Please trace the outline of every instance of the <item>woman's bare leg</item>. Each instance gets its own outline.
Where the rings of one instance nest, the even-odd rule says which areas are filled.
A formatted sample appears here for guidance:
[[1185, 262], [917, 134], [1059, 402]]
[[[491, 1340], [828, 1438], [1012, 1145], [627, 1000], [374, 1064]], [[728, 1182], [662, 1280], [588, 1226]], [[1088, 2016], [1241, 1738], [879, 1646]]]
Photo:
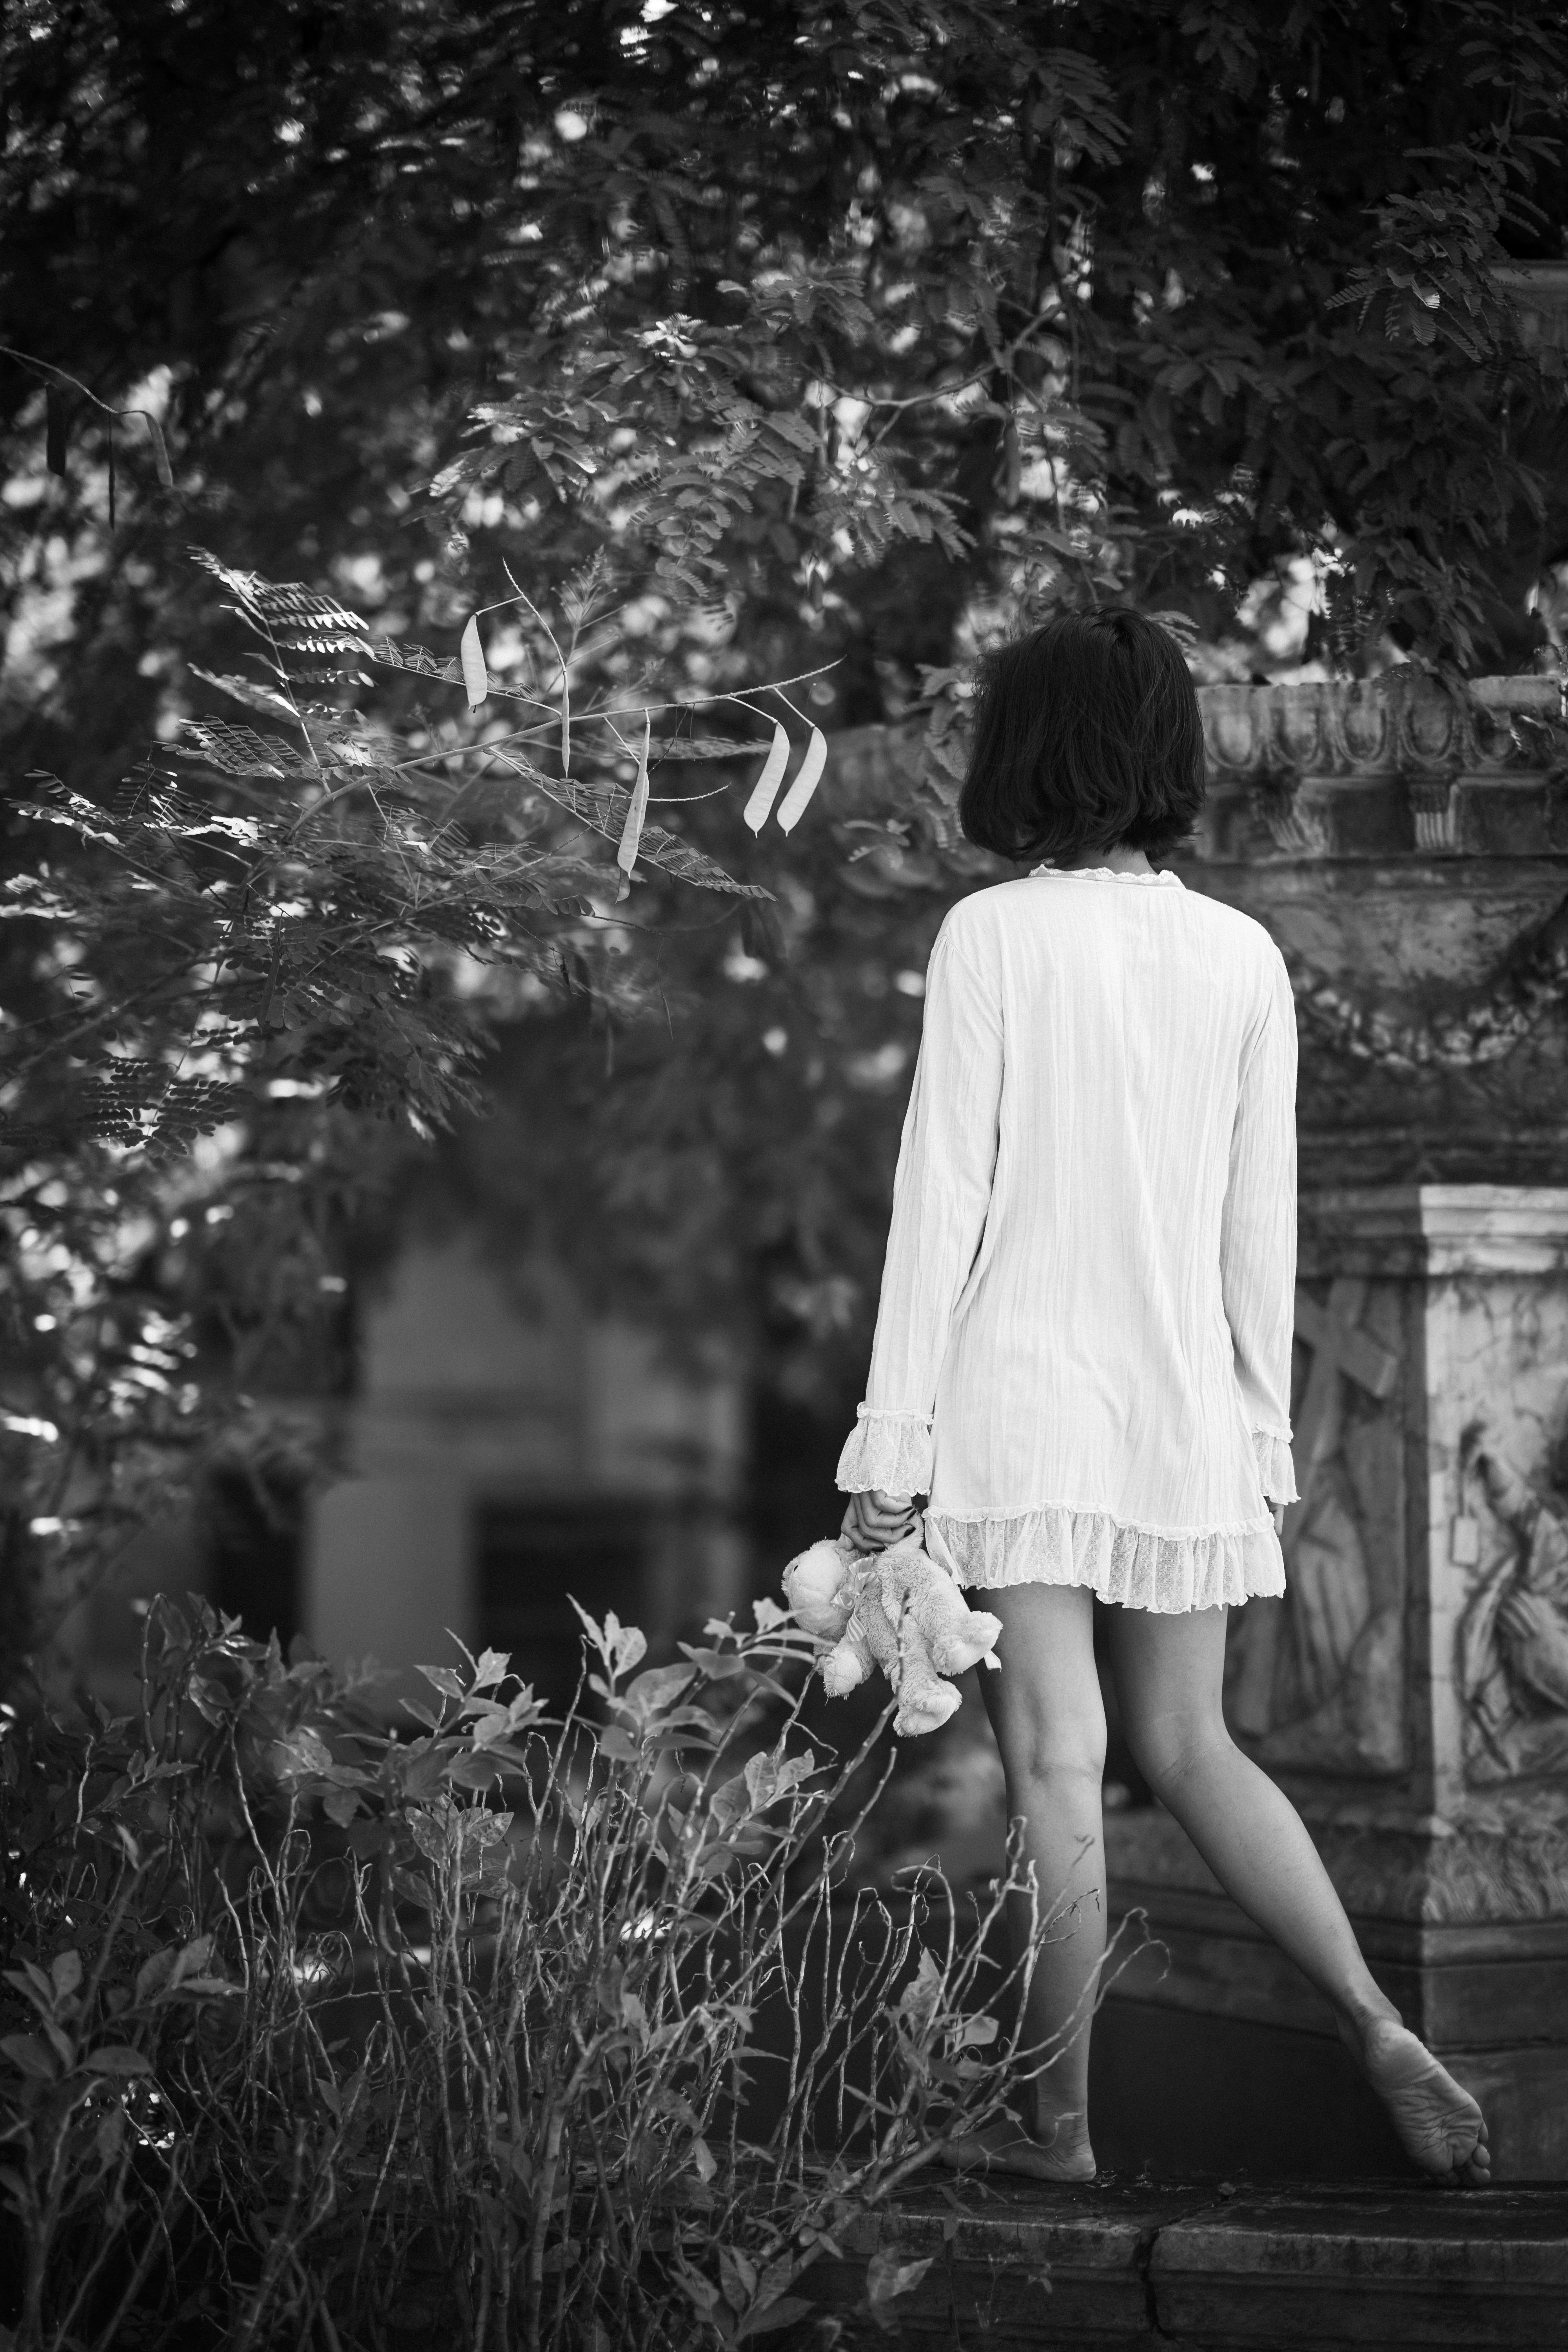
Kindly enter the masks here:
[[1178, 1821], [1233, 1901], [1278, 1944], [1334, 2006], [1342, 2037], [1384, 2103], [1413, 2160], [1440, 2179], [1480, 2186], [1489, 2175], [1485, 2126], [1478, 2105], [1400, 2021], [1397, 2009], [1373, 1980], [1323, 1863], [1293, 1805], [1265, 1772], [1236, 1747], [1224, 1722], [1221, 1703], [1226, 1617], [1225, 1608], [1172, 1615], [1118, 1607], [1110, 1611], [1110, 1657], [1131, 1752], [1154, 1793]]
[[[1086, 1589], [1021, 1585], [984, 1593], [984, 1605], [1002, 1620], [1000, 1671], [981, 1670], [979, 1679], [1005, 1766], [1008, 1815], [1024, 1819], [1024, 1857], [1035, 1864], [1040, 1921], [1058, 1912], [1034, 1969], [1020, 2038], [1035, 2044], [1071, 2032], [1061, 2053], [1032, 2086], [1031, 2144], [1004, 2131], [962, 2147], [961, 2158], [1056, 2180], [1090, 2178], [1095, 2170], [1087, 2117], [1089, 2026], [1106, 1934], [1101, 1796], [1107, 1732], [1093, 1647], [1091, 1595]], [[1018, 1898], [1009, 1925], [1015, 1957], [1026, 1948], [1034, 1915], [1026, 1898]]]

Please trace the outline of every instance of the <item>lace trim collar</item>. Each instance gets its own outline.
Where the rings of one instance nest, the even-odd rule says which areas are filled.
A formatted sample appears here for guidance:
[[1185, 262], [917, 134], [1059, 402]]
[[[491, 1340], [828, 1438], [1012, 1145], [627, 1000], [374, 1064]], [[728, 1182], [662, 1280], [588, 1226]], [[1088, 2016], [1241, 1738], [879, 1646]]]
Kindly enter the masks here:
[[1173, 870], [1168, 869], [1145, 874], [1110, 868], [1062, 868], [1048, 860], [1030, 870], [1030, 878], [1039, 876], [1058, 876], [1064, 878], [1103, 878], [1145, 886], [1170, 884], [1184, 887], [1180, 877]]

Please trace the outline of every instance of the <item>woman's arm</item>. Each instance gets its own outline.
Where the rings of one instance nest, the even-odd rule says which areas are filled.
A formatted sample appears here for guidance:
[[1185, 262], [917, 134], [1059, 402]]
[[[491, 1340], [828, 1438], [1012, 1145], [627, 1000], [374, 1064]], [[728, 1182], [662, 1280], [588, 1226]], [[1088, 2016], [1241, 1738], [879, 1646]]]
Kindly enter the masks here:
[[1289, 1403], [1297, 1252], [1297, 1142], [1295, 1104], [1299, 1050], [1294, 1000], [1285, 962], [1276, 950], [1269, 999], [1245, 1055], [1232, 1139], [1221, 1236], [1221, 1292], [1234, 1345], [1236, 1369], [1249, 1421], [1265, 1496], [1276, 1507], [1298, 1500], [1290, 1447]]
[[939, 931], [928, 966], [921, 1042], [902, 1131], [867, 1395], [837, 1465], [837, 1486], [852, 1494], [876, 1488], [893, 1498], [930, 1493], [932, 1421], [936, 1387], [954, 1307], [973, 1264], [984, 1226], [995, 1162], [1003, 1068], [1003, 1034], [999, 986], [981, 970], [953, 934], [954, 908]]

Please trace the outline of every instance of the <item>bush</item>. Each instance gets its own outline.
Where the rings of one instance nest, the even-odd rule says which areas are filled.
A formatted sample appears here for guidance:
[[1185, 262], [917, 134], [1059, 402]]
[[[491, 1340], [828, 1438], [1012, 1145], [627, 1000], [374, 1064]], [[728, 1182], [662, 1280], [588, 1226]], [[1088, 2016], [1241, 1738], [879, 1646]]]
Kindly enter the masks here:
[[[584, 1618], [594, 1668], [563, 1720], [552, 1723], [500, 1653], [425, 1672], [436, 1696], [409, 1732], [388, 1729], [378, 1684], [242, 1637], [236, 1621], [156, 1601], [147, 1622], [139, 1714], [13, 1717], [0, 1749], [5, 1856], [4, 2188], [16, 2260], [8, 2352], [106, 2352], [111, 2347], [548, 2347], [580, 2352], [738, 2344], [810, 2323], [813, 2266], [847, 2224], [930, 2166], [944, 2138], [994, 2120], [1050, 2052], [1026, 2049], [982, 2006], [982, 1991], [1011, 2009], [1033, 1958], [999, 1982], [988, 1954], [1008, 1891], [1031, 1884], [1014, 1854], [964, 1928], [939, 1873], [914, 1873], [907, 1901], [843, 1895], [847, 1837], [822, 1825], [888, 1723], [852, 1758], [817, 1757], [799, 1731], [812, 1642], [764, 1601], [752, 1631], [714, 1622], [678, 1664], [645, 1669], [639, 1632]], [[922, 2269], [874, 2261], [865, 2299], [878, 2319]]]

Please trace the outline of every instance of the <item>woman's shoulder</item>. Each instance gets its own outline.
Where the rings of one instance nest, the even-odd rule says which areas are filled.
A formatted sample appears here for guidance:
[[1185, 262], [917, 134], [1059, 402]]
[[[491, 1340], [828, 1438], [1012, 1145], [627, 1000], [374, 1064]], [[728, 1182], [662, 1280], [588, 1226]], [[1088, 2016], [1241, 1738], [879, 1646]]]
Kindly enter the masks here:
[[[1215, 940], [1226, 942], [1240, 955], [1249, 954], [1272, 964], [1281, 952], [1265, 924], [1238, 907], [1191, 884], [1167, 867], [1152, 877], [1119, 877], [1120, 886], [1087, 892], [1083, 902], [1113, 911], [1130, 891], [1157, 892], [1162, 899], [1177, 906], [1192, 924], [1205, 928]], [[997, 937], [1013, 925], [1038, 920], [1041, 905], [1041, 881], [1033, 875], [980, 887], [952, 903], [940, 928], [956, 945], [964, 946]]]

